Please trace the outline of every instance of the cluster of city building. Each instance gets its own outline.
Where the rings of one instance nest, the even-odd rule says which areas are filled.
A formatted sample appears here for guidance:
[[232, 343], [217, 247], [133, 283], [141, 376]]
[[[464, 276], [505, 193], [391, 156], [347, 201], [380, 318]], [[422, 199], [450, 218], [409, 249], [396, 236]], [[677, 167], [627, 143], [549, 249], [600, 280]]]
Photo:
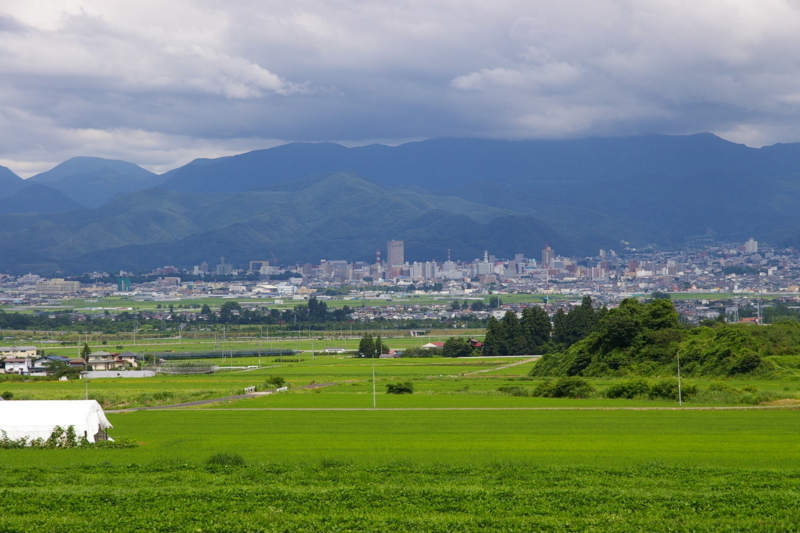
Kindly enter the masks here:
[[[667, 250], [622, 248], [618, 254], [612, 250], [601, 250], [594, 257], [566, 257], [547, 244], [535, 259], [520, 253], [511, 258], [496, 258], [487, 251], [474, 261], [405, 261], [404, 241], [388, 241], [385, 262], [378, 251], [375, 263], [322, 260], [318, 263], [278, 266], [266, 261], [250, 261], [246, 268], [236, 269], [223, 259], [211, 270], [204, 264], [184, 271], [171, 266], [159, 268], [139, 283], [131, 283], [130, 274], [91, 273], [83, 277], [92, 279], [90, 283], [59, 279], [45, 279], [31, 274], [17, 277], [0, 275], [0, 303], [23, 305], [48, 303], [57, 304], [60, 298], [76, 296], [86, 298], [122, 295], [142, 299], [182, 300], [216, 295], [237, 298], [266, 298], [278, 303], [293, 299], [298, 300], [335, 295], [357, 299], [396, 298], [398, 292], [436, 292], [441, 298], [463, 298], [488, 294], [525, 293], [548, 295], [591, 295], [598, 301], [612, 305], [623, 298], [660, 292], [675, 293], [696, 292], [729, 294], [731, 299], [777, 294], [792, 299], [800, 293], [800, 251], [790, 248], [780, 249], [761, 245], [751, 239], [744, 244], [711, 244], [679, 250]], [[246, 278], [214, 279], [229, 275], [251, 274]]]

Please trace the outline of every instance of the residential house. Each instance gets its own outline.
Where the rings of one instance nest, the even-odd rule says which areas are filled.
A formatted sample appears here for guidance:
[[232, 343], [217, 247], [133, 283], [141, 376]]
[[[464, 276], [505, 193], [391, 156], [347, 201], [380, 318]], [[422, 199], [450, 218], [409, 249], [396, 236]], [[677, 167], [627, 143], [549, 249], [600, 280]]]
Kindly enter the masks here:
[[139, 361], [142, 357], [138, 354], [130, 351], [126, 351], [119, 355], [118, 359], [124, 362], [128, 366], [135, 368], [138, 368], [139, 364]]
[[91, 370], [114, 370], [122, 368], [125, 366], [124, 362], [118, 358], [118, 354], [111, 353], [103, 351], [96, 351], [98, 352], [93, 352], [88, 355], [88, 365]]
[[14, 347], [4, 346], [0, 348], [0, 357], [25, 358], [32, 358], [37, 356], [37, 346], [12, 346]]
[[4, 368], [4, 372], [8, 374], [28, 374], [32, 366], [30, 358], [6, 358], [2, 363]]
[[61, 356], [50, 355], [52, 356], [44, 356], [33, 360], [31, 369], [30, 370], [30, 374], [34, 376], [47, 376], [50, 372], [50, 367], [53, 365], [58, 365], [60, 364], [69, 365], [69, 358]]
[[431, 342], [421, 346], [421, 348], [426, 349], [442, 349], [444, 345], [444, 342], [440, 342], [438, 341], [436, 342]]

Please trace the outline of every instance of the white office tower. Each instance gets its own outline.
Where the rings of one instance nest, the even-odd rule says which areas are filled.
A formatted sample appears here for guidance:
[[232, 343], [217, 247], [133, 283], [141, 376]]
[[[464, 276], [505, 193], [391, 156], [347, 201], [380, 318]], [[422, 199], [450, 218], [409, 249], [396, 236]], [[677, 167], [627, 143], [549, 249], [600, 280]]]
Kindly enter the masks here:
[[745, 244], [745, 252], [748, 253], [757, 253], [758, 251], [758, 242], [756, 241], [752, 238], [750, 238]]

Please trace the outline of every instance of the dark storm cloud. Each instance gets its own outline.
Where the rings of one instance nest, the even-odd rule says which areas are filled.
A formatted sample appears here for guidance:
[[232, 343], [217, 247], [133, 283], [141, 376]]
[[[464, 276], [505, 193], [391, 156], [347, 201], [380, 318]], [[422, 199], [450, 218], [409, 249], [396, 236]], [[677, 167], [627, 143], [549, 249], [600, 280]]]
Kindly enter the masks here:
[[0, 2], [0, 162], [26, 176], [74, 155], [94, 155], [131, 160], [159, 171], [196, 157], [224, 155], [292, 140], [360, 142], [448, 136], [529, 138], [713, 131], [729, 139], [754, 145], [800, 140], [800, 8], [795, 1], [708, 0], [704, 2], [599, 0], [376, 2], [348, 0], [302, 0], [291, 2], [188, 0], [111, 3], [102, 1]]

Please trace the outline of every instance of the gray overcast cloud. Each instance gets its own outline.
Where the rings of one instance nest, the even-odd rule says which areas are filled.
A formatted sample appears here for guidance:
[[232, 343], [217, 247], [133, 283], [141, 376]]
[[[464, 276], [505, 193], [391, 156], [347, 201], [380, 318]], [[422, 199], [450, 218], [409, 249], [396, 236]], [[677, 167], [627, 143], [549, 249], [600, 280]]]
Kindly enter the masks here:
[[125, 159], [160, 173], [197, 157], [215, 157], [295, 141], [335, 141], [353, 145], [376, 141], [390, 143], [442, 136], [471, 136], [517, 139], [712, 131], [727, 139], [753, 146], [800, 140], [800, 1], [790, 0], [580, 0], [451, 0], [374, 2], [355, 0], [240, 1], [194, 0], [82, 1], [0, 0], [0, 163], [25, 177], [47, 169], [71, 156], [86, 155]]

